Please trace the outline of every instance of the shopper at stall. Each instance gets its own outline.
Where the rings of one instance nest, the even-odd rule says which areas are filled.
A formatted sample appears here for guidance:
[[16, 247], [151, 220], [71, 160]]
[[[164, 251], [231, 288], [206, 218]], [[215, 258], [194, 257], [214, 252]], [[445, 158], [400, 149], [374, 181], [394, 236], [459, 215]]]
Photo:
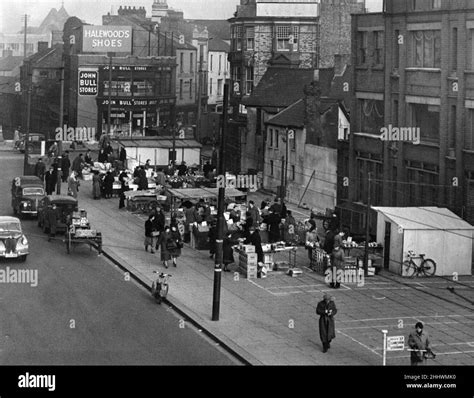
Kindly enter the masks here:
[[423, 323], [418, 321], [415, 325], [415, 330], [411, 332], [408, 338], [408, 345], [412, 351], [410, 355], [411, 366], [419, 366], [426, 365], [426, 361], [428, 357], [432, 358], [435, 356], [431, 350], [430, 345], [429, 337], [426, 331], [423, 330]]
[[227, 268], [230, 264], [234, 263], [234, 257], [233, 246], [237, 244], [238, 242], [239, 241], [233, 239], [232, 237], [232, 233], [228, 232], [224, 238], [223, 243], [223, 262], [224, 266], [223, 270], [226, 272], [230, 272], [231, 271]]
[[157, 171], [155, 178], [155, 180], [156, 184], [164, 187], [166, 184], [166, 176], [162, 168], [159, 168]]
[[280, 233], [280, 221], [281, 223], [280, 213], [274, 212], [271, 207], [269, 210], [269, 214], [264, 218], [264, 222], [268, 225], [269, 237], [269, 242], [272, 243], [278, 242], [281, 240]]
[[334, 248], [334, 243], [335, 237], [337, 234], [337, 232], [332, 230], [328, 230], [326, 233], [326, 235], [324, 241], [324, 245], [323, 249], [327, 252], [326, 253], [330, 255], [332, 252]]
[[149, 245], [151, 249], [151, 253], [155, 253], [154, 247], [155, 248], [154, 242], [153, 231], [153, 223], [155, 218], [154, 214], [150, 214], [145, 224], [145, 241], [144, 243], [145, 247], [145, 251], [149, 252], [148, 251], [148, 247]]
[[248, 210], [247, 210], [252, 220], [252, 225], [256, 227], [260, 224], [261, 220], [261, 216], [259, 210], [255, 205], [254, 201], [252, 200], [251, 199], [248, 203]]
[[80, 185], [80, 183], [77, 177], [76, 171], [73, 170], [70, 175], [67, 181], [68, 187], [68, 195], [73, 197], [73, 198], [77, 199], [78, 193], [78, 189]]
[[311, 263], [312, 260], [312, 252], [314, 248], [319, 246], [319, 236], [318, 238], [316, 223], [314, 219], [311, 219], [307, 221], [305, 226], [307, 230], [305, 238], [305, 247], [306, 247], [308, 251], [308, 256]]
[[80, 153], [74, 160], [71, 168], [76, 174], [77, 178], [82, 178], [82, 172], [84, 165], [84, 161], [82, 153]]
[[292, 214], [291, 210], [287, 210], [286, 213], [286, 217], [284, 218], [283, 233], [284, 241], [288, 243], [294, 243], [296, 239], [296, 221]]
[[128, 175], [125, 170], [124, 168], [120, 173], [119, 178], [119, 182], [121, 183], [120, 196], [119, 205], [119, 209], [121, 209], [125, 207], [125, 192], [129, 190], [128, 183]]
[[104, 179], [104, 190], [105, 198], [112, 198], [113, 194], [113, 184], [115, 180], [113, 173], [109, 170], [109, 172], [108, 170]]
[[282, 206], [280, 200], [280, 198], [276, 197], [275, 196], [274, 203], [270, 206], [270, 210], [274, 213], [279, 214], [281, 217], [282, 210]]
[[69, 151], [65, 151], [61, 159], [61, 171], [62, 175], [61, 176], [62, 182], [67, 182], [67, 179], [69, 175], [69, 170], [71, 166], [71, 163], [69, 157]]
[[330, 284], [331, 288], [340, 288], [340, 275], [339, 277], [340, 270], [344, 270], [344, 252], [341, 243], [341, 238], [335, 239], [334, 248], [331, 254], [331, 270], [332, 280]]
[[180, 165], [178, 167], [178, 176], [185, 176], [187, 174], [188, 168], [185, 161], [182, 161]]
[[96, 170], [93, 171], [92, 182], [92, 194], [94, 199], [100, 199], [101, 195], [101, 178], [100, 180], [99, 172]]
[[323, 297], [323, 300], [318, 303], [316, 310], [316, 314], [320, 316], [319, 323], [319, 332], [321, 341], [323, 345], [323, 351], [325, 354], [330, 347], [331, 340], [336, 337], [335, 332], [335, 324], [334, 317], [337, 313], [337, 309], [332, 297], [329, 294], [325, 293]]
[[255, 251], [257, 254], [257, 260], [260, 264], [264, 262], [264, 258], [263, 251], [261, 243], [261, 238], [258, 230], [253, 226], [249, 228], [249, 237], [245, 239], [244, 243], [249, 244], [255, 246]]
[[85, 163], [90, 166], [93, 166], [94, 163], [92, 158], [92, 154], [90, 149], [88, 149], [84, 159]]
[[148, 178], [147, 180], [146, 172], [144, 166], [140, 166], [137, 172], [138, 176], [138, 190], [147, 190], [148, 188]]

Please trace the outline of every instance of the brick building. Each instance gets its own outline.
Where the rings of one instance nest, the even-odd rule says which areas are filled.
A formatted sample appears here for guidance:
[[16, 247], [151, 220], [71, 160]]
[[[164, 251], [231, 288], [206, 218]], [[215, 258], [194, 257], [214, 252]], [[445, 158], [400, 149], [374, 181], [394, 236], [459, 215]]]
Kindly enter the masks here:
[[[349, 200], [345, 203], [340, 203], [341, 207], [360, 216], [365, 211], [368, 189], [368, 173], [372, 171], [371, 204], [387, 206], [434, 206], [447, 207], [470, 222], [474, 222], [474, 54], [474, 0], [442, 1], [417, 1], [387, 0], [383, 12], [352, 16], [352, 62], [353, 66], [350, 149]], [[386, 131], [394, 132], [397, 127], [400, 133], [387, 138]], [[360, 220], [357, 226], [363, 227], [363, 217], [354, 217]]]
[[[350, 13], [363, 12], [363, 3], [358, 0], [307, 0], [296, 2], [288, 0], [282, 0], [271, 2], [256, 0], [241, 0], [234, 17], [229, 20], [231, 24], [231, 51], [229, 57], [231, 69], [231, 103], [233, 111], [229, 132], [230, 135], [248, 136], [252, 139], [240, 140], [247, 143], [237, 150], [242, 154], [239, 170], [257, 169], [261, 171], [261, 165], [258, 160], [263, 157], [264, 136], [256, 133], [263, 128], [264, 117], [256, 109], [248, 109], [246, 99], [258, 85], [269, 66], [286, 64], [288, 68], [310, 69], [333, 66], [334, 54], [350, 54]], [[242, 155], [256, 148], [257, 153], [254, 160]]]

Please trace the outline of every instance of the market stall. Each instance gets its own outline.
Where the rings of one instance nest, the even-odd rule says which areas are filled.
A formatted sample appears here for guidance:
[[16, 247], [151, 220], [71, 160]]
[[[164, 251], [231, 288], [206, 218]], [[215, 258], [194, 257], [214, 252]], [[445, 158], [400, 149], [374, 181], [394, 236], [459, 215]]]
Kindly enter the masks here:
[[437, 263], [436, 275], [442, 276], [463, 275], [472, 275], [472, 243], [474, 227], [446, 208], [432, 207], [373, 207], [377, 212], [377, 243], [384, 245], [383, 261], [384, 267], [397, 274], [403, 274], [401, 265], [406, 258], [408, 252], [412, 251], [416, 254], [425, 254], [426, 258], [433, 259]]

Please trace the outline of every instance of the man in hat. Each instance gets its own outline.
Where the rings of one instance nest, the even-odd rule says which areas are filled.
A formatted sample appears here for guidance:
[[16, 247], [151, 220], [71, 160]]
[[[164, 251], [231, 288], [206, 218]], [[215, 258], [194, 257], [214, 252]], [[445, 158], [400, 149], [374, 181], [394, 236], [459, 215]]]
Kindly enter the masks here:
[[429, 337], [427, 333], [423, 329], [423, 323], [418, 321], [415, 325], [415, 331], [411, 332], [408, 339], [408, 345], [412, 351], [410, 358], [412, 366], [418, 366], [426, 364], [427, 354], [431, 354], [433, 356], [430, 346]]
[[318, 303], [316, 310], [316, 314], [320, 315], [319, 324], [319, 332], [321, 341], [323, 345], [323, 351], [325, 354], [330, 347], [330, 343], [335, 337], [335, 324], [334, 317], [337, 313], [337, 309], [334, 302], [332, 297], [329, 294], [325, 293], [323, 297], [323, 300]]

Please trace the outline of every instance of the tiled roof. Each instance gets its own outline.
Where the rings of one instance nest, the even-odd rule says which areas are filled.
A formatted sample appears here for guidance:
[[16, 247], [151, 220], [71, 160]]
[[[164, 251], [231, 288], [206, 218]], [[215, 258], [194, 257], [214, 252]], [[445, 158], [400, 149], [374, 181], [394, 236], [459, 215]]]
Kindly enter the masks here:
[[304, 127], [305, 109], [305, 103], [303, 99], [299, 99], [299, 100], [282, 111], [269, 119], [266, 123], [277, 126], [289, 127], [300, 128]]
[[217, 51], [229, 53], [230, 51], [230, 45], [224, 41], [218, 38], [211, 38], [209, 41], [209, 51]]
[[294, 103], [304, 96], [303, 88], [313, 81], [314, 73], [312, 69], [283, 68], [275, 67], [269, 67], [251, 95], [247, 98], [243, 98], [242, 103], [247, 106], [255, 107], [278, 108], [285, 108]]

